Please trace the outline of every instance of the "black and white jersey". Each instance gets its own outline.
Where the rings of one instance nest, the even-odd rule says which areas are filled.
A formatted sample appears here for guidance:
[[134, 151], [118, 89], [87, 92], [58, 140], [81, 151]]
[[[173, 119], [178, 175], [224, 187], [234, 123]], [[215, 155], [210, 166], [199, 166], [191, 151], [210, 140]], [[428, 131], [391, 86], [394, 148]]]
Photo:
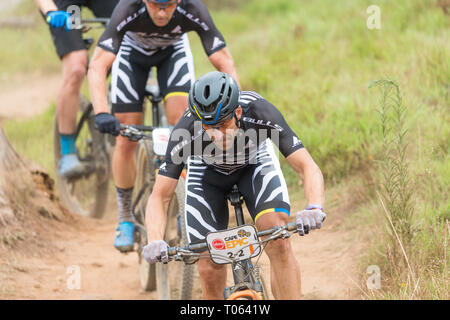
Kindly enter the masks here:
[[114, 10], [109, 23], [99, 40], [98, 45], [102, 48], [115, 54], [118, 52], [122, 42], [142, 53], [147, 55], [151, 55], [179, 41], [183, 34], [190, 31], [195, 31], [199, 35], [205, 51], [208, 56], [221, 49], [226, 46], [225, 40], [214, 24], [207, 8], [200, 0], [182, 0], [176, 9], [171, 19], [166, 26], [159, 27], [154, 24], [150, 16], [144, 3], [140, 0], [121, 0]]
[[238, 123], [239, 129], [232, 146], [227, 150], [221, 150], [210, 140], [209, 136], [202, 126], [200, 121], [196, 121], [190, 112], [186, 111], [184, 115], [179, 121], [172, 132], [164, 160], [159, 170], [159, 174], [177, 179], [189, 157], [194, 157], [212, 168], [216, 171], [226, 175], [231, 174], [257, 160], [259, 149], [265, 147], [269, 139], [277, 145], [283, 156], [287, 157], [296, 150], [303, 148], [301, 141], [288, 125], [278, 109], [257, 93], [252, 91], [242, 91], [240, 94], [239, 103], [243, 110], [242, 116]]

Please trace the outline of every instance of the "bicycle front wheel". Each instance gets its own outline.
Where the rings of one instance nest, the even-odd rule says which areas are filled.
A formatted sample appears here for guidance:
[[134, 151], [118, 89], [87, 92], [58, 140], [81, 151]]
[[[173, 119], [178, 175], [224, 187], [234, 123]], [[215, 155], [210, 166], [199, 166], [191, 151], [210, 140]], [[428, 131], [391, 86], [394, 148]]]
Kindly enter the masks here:
[[[165, 300], [188, 300], [192, 298], [193, 280], [194, 265], [189, 265], [179, 261], [172, 261], [167, 264], [158, 263], [156, 266], [156, 272], [158, 299]], [[166, 227], [165, 240], [171, 247], [176, 246], [183, 246], [188, 244], [184, 210], [185, 198], [185, 182], [184, 178], [180, 177], [176, 189], [175, 194], [169, 205], [167, 225]]]
[[[68, 180], [57, 175], [57, 185], [61, 203], [68, 209], [73, 212], [78, 214], [95, 218], [102, 218], [104, 214], [107, 202], [110, 171], [110, 159], [105, 146], [104, 137], [99, 131], [94, 128], [94, 115], [92, 105], [85, 96], [80, 95], [80, 101], [79, 108], [81, 116], [77, 123], [77, 128], [78, 134], [76, 140], [76, 144], [78, 156], [84, 167], [84, 173], [78, 177]], [[61, 156], [61, 149], [58, 122], [56, 114], [54, 122], [54, 155], [56, 172], [58, 170], [58, 163]]]
[[[154, 158], [152, 147], [152, 140], [140, 140], [137, 150], [137, 170], [132, 203], [133, 203], [135, 218], [138, 223], [145, 227], [145, 215], [146, 205], [155, 181]], [[145, 230], [138, 230], [138, 246], [139, 268], [139, 272], [141, 287], [142, 291], [151, 291], [156, 289], [156, 281], [155, 264], [149, 264], [142, 256], [142, 249], [147, 243], [147, 236]]]

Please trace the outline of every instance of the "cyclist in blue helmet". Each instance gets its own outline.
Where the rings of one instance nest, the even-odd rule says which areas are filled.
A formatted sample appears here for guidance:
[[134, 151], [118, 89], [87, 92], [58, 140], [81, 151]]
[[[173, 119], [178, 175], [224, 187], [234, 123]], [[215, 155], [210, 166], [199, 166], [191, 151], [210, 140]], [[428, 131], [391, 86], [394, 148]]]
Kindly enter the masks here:
[[[177, 124], [171, 135], [165, 157], [160, 167], [146, 210], [146, 223], [148, 243], [143, 250], [143, 256], [150, 263], [167, 260], [167, 243], [163, 240], [167, 216], [167, 206], [175, 190], [180, 173], [187, 163], [185, 217], [188, 243], [203, 241], [208, 233], [228, 228], [229, 213], [226, 196], [236, 184], [243, 197], [247, 208], [257, 228], [263, 230], [287, 224], [291, 212], [290, 201], [284, 176], [272, 143], [276, 145], [287, 161], [303, 181], [306, 207], [295, 213], [298, 233], [303, 236], [313, 230], [321, 228], [326, 215], [324, 211], [324, 183], [322, 173], [297, 135], [290, 127], [278, 109], [255, 91], [240, 91], [237, 82], [225, 73], [213, 71], [197, 79], [189, 93], [189, 109]], [[299, 299], [301, 295], [300, 269], [289, 239], [270, 242], [265, 249], [270, 261], [272, 293], [276, 299]], [[204, 299], [221, 299], [227, 276], [226, 266], [214, 264], [211, 259], [199, 259], [198, 267]]]

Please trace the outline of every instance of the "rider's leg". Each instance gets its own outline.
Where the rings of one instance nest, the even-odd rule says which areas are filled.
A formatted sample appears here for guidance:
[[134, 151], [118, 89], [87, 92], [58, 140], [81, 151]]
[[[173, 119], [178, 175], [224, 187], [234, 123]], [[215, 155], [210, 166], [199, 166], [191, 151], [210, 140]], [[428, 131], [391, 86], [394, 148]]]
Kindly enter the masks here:
[[62, 56], [63, 72], [62, 84], [57, 99], [57, 107], [58, 129], [60, 134], [61, 158], [59, 165], [59, 173], [65, 177], [69, 177], [77, 174], [82, 171], [82, 167], [76, 155], [75, 139], [76, 121], [79, 105], [79, 92], [85, 76], [87, 63], [87, 50], [77, 50], [68, 53]]
[[[277, 225], [279, 226], [287, 224], [290, 209], [289, 196], [287, 186], [278, 160], [271, 142], [268, 139], [264, 145], [260, 145], [256, 155], [256, 164], [250, 164], [248, 168], [241, 176], [238, 186], [245, 199], [246, 205], [259, 230], [267, 229]], [[301, 295], [300, 276], [299, 267], [293, 253], [289, 240], [276, 240], [268, 243], [266, 247], [267, 253], [269, 257], [271, 266], [271, 277], [272, 291], [276, 299], [299, 299]]]
[[[87, 50], [80, 30], [74, 30], [67, 31], [60, 28], [50, 28], [50, 30], [57, 54], [62, 62], [62, 84], [57, 99], [57, 109], [58, 129], [60, 134], [61, 154], [58, 173], [63, 176], [69, 178], [81, 172], [82, 168], [81, 164], [76, 154], [75, 137], [76, 118], [79, 105], [79, 94], [82, 83], [85, 76], [87, 63]], [[59, 10], [66, 10], [68, 4], [59, 2], [57, 5]]]
[[[122, 44], [113, 64], [111, 72], [111, 89], [110, 93], [112, 105], [112, 111], [121, 123], [128, 124], [142, 124], [143, 120], [143, 103], [145, 92], [145, 87], [152, 59], [129, 46]], [[112, 161], [112, 168], [113, 176], [116, 187], [116, 191], [119, 216], [119, 223], [115, 240], [114, 245], [119, 251], [126, 252], [132, 250], [134, 243], [134, 218], [132, 213], [131, 200], [136, 174], [136, 164], [135, 153], [138, 143], [130, 141], [126, 138], [119, 136], [116, 139], [116, 144]]]
[[200, 259], [198, 262], [198, 269], [201, 282], [202, 292], [202, 299], [207, 300], [223, 300], [223, 291], [226, 285], [226, 281], [227, 275], [226, 265], [221, 265], [215, 264], [212, 260], [208, 258], [209, 259]]
[[[119, 215], [119, 224], [116, 230], [116, 237], [113, 245], [120, 251], [125, 252], [132, 251], [134, 244], [134, 216], [132, 212], [132, 196], [134, 183], [136, 175], [136, 164], [135, 153], [137, 146], [137, 142], [132, 142], [121, 136], [116, 137], [116, 144], [113, 155], [112, 164], [113, 177], [116, 187], [116, 196]], [[115, 115], [121, 123], [128, 124], [142, 124], [143, 116], [143, 112], [132, 112], [128, 113], [116, 113]]]
[[[116, 144], [113, 155], [112, 164], [113, 177], [116, 187], [118, 190], [117, 195], [119, 211], [119, 222], [128, 221], [133, 222], [133, 216], [131, 210], [131, 195], [136, 176], [136, 161], [135, 154], [138, 142], [133, 142], [126, 138], [119, 135], [116, 139]], [[115, 113], [115, 115], [122, 124], [142, 124], [143, 120], [143, 112], [128, 112], [126, 113]]]
[[[265, 249], [270, 261], [271, 277], [271, 284], [272, 292], [276, 299], [301, 299], [301, 286], [300, 269], [298, 263], [295, 258], [289, 239], [280, 239], [269, 242]], [[280, 212], [268, 212], [257, 218], [256, 223], [258, 230], [263, 230], [278, 226], [285, 225], [288, 221], [288, 215]]]
[[169, 125], [174, 126], [181, 117], [188, 106], [188, 96], [189, 90], [195, 79], [193, 60], [188, 38], [185, 33], [180, 40], [167, 49], [167, 58], [157, 65], [157, 76], [162, 96], [164, 97], [166, 115]]
[[[188, 162], [188, 170], [186, 180], [186, 197], [185, 214], [188, 243], [196, 242], [203, 239], [210, 231], [223, 230], [227, 228], [229, 218], [228, 205], [226, 201], [226, 195], [234, 183], [234, 177], [226, 176], [216, 172], [212, 169], [206, 166], [205, 163], [195, 158], [190, 158]], [[226, 282], [226, 265], [217, 265], [209, 259], [199, 259], [198, 267], [204, 299], [223, 299], [223, 292]]]
[[188, 98], [187, 93], [181, 92], [174, 92], [167, 95], [165, 99], [165, 112], [168, 124], [174, 127], [183, 114], [188, 106]]
[[80, 89], [86, 73], [87, 61], [87, 50], [79, 50], [77, 51], [73, 51], [67, 54], [62, 58], [63, 72], [62, 85], [57, 100], [57, 106], [59, 133], [67, 135], [75, 133], [76, 123], [76, 119], [79, 106], [79, 97]]

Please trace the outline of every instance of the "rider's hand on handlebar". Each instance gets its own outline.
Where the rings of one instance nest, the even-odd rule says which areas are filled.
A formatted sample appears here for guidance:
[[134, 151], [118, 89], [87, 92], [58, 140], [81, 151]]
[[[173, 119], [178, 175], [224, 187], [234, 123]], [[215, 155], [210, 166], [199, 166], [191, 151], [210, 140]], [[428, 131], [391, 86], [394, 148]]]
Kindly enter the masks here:
[[142, 252], [143, 256], [148, 263], [152, 264], [160, 261], [164, 263], [166, 263], [169, 261], [168, 252], [169, 245], [163, 240], [154, 240], [156, 241], [152, 241], [144, 247]]
[[60, 28], [65, 27], [65, 31], [69, 31], [71, 27], [71, 14], [65, 11], [60, 10], [58, 11], [48, 11], [46, 15], [46, 20], [49, 25], [54, 28]]
[[307, 209], [297, 212], [296, 216], [297, 232], [302, 236], [309, 233], [310, 230], [319, 229], [322, 227], [322, 222], [326, 219], [326, 214], [320, 209], [314, 209], [306, 210]]
[[120, 123], [118, 119], [111, 114], [109, 113], [103, 112], [95, 115], [95, 127], [102, 133], [108, 133], [113, 135], [116, 136], [120, 133]]

